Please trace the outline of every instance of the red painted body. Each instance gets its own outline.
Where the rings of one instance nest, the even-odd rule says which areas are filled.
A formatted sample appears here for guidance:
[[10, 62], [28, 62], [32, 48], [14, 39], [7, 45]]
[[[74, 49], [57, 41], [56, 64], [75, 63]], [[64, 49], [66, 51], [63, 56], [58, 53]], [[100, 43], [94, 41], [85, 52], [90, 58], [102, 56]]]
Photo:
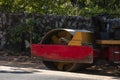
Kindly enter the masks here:
[[43, 59], [52, 60], [59, 61], [63, 60], [61, 61], [74, 61], [78, 62], [88, 58], [88, 57], [92, 57], [92, 58], [89, 58], [90, 63], [92, 60], [93, 60], [93, 49], [91, 47], [87, 46], [73, 46], [59, 45], [51, 45], [37, 44], [33, 44], [32, 43], [31, 48], [32, 55], [39, 57]]
[[117, 45], [112, 46], [110, 45], [106, 47], [103, 47], [103, 48], [99, 50], [99, 53], [95, 53], [94, 51], [94, 55], [97, 55], [93, 57], [99, 57], [99, 58], [108, 60], [109, 62], [113, 62], [118, 61], [119, 63], [120, 59], [120, 46], [115, 46]]
[[112, 46], [110, 47], [109, 47], [108, 51], [109, 49], [109, 61], [120, 61], [120, 46]]
[[[96, 50], [88, 46], [74, 46], [58, 45], [51, 45], [37, 44], [33, 44], [32, 43], [31, 48], [32, 55], [42, 58], [44, 60], [60, 61], [66, 61], [79, 62], [81, 61], [83, 63], [92, 63], [93, 59], [96, 58], [107, 59], [109, 62], [120, 61], [120, 53], [114, 54], [113, 53], [114, 51], [119, 52], [120, 52], [120, 46], [109, 46], [105, 48]], [[89, 57], [91, 57], [86, 61], [88, 62], [84, 61]]]

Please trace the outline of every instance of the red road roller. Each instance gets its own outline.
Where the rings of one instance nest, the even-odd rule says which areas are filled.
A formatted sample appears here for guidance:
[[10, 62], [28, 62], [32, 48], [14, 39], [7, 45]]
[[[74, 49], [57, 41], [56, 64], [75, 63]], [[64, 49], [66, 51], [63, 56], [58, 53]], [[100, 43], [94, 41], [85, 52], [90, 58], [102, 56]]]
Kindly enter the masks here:
[[82, 30], [64, 29], [55, 29], [53, 30], [52, 30], [45, 35], [39, 44], [33, 44], [31, 45], [31, 49], [32, 55], [33, 55], [40, 58], [43, 62], [44, 65], [50, 69], [55, 70], [68, 71], [72, 71], [85, 68], [92, 64], [97, 60], [105, 60], [110, 63], [120, 64], [120, 40], [102, 40], [104, 39], [99, 40], [94, 38], [94, 33], [90, 31], [86, 30]]

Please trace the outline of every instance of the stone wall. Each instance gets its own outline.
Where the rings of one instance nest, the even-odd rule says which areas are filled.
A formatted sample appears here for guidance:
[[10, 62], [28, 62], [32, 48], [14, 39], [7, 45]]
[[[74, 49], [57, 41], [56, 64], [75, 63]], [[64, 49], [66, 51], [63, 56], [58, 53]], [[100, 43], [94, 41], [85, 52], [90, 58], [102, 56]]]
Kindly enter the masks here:
[[91, 26], [92, 28], [92, 25], [91, 18], [84, 17], [78, 16], [66, 16], [50, 15], [46, 15], [34, 14], [18, 13], [0, 13], [0, 49], [1, 51], [4, 47], [4, 45], [9, 44], [9, 46], [11, 46], [9, 42], [10, 37], [9, 36], [10, 33], [9, 32], [8, 34], [9, 30], [16, 28], [14, 27], [18, 27], [18, 25], [23, 24], [24, 24], [25, 19], [30, 18], [34, 19], [35, 22], [34, 27], [34, 33], [39, 36], [39, 35], [42, 36], [46, 34], [46, 32], [47, 32], [52, 29], [57, 28], [63, 28], [78, 29], [83, 29], [92, 30]]

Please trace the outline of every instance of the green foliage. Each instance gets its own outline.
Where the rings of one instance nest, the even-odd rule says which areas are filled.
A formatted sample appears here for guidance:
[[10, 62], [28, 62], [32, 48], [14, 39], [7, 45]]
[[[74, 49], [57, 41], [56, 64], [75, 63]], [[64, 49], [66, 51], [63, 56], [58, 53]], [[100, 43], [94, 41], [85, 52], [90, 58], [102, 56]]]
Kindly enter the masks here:
[[10, 42], [13, 44], [21, 43], [23, 38], [23, 33], [31, 34], [30, 35], [30, 39], [27, 40], [31, 41], [32, 40], [31, 36], [32, 37], [31, 35], [33, 30], [34, 24], [34, 20], [31, 18], [27, 19], [26, 19], [24, 24], [21, 24], [10, 30], [10, 33], [11, 37]]
[[86, 15], [88, 13], [107, 13], [105, 12], [110, 13], [118, 13], [120, 10], [120, 0], [0, 0], [0, 11], [3, 12], [22, 12], [33, 13], [48, 14], [65, 15]]

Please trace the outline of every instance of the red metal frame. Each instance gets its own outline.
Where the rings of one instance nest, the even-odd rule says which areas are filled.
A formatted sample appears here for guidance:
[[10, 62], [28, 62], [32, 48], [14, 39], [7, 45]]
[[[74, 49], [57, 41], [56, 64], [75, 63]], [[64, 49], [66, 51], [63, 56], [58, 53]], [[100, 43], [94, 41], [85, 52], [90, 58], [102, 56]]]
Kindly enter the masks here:
[[32, 55], [42, 58], [44, 60], [59, 61], [70, 61], [74, 62], [87, 63], [92, 63], [94, 58], [98, 58], [98, 57], [102, 59], [107, 59], [109, 62], [120, 61], [120, 54], [115, 54], [115, 55], [113, 54], [114, 50], [118, 52], [120, 52], [120, 46], [111, 46], [105, 47], [100, 50], [99, 48], [98, 51], [88, 46], [74, 46], [58, 45], [53, 45], [37, 44], [33, 44], [32, 43], [31, 48]]
[[[99, 54], [101, 55], [99, 57], [103, 59], [107, 59], [109, 62], [120, 61], [120, 46], [113, 45], [115, 46], [110, 45], [106, 47], [104, 47], [102, 48]], [[115, 53], [113, 52], [119, 52], [117, 53], [113, 54]]]
[[[110, 47], [109, 48], [109, 61], [120, 61], [120, 46], [112, 46]], [[115, 53], [114, 54], [114, 52], [115, 52]], [[116, 54], [116, 52], [117, 52], [117, 53]]]
[[31, 48], [32, 55], [37, 56], [43, 59], [57, 61], [72, 61], [79, 62], [92, 63], [93, 59], [93, 49], [91, 47], [87, 46], [73, 46], [59, 45], [51, 45], [37, 44], [33, 44], [32, 43]]

